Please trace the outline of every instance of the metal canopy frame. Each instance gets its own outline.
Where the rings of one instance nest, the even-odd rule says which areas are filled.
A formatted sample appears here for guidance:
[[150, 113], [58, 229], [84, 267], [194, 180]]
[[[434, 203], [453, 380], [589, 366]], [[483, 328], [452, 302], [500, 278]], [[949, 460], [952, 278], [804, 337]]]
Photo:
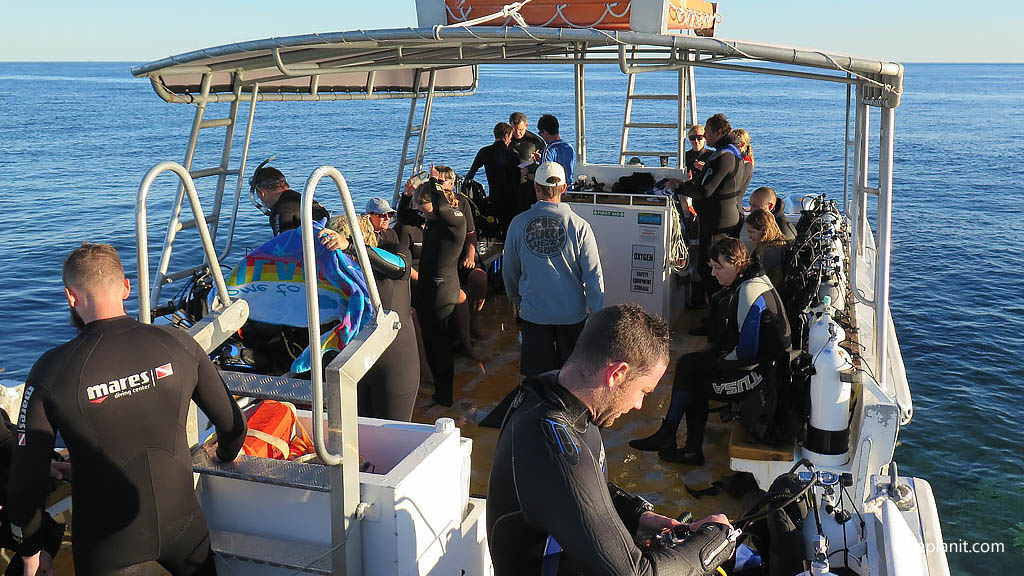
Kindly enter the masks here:
[[[267, 91], [267, 83], [297, 78], [311, 78], [329, 73], [413, 69], [446, 69], [483, 64], [618, 64], [624, 73], [670, 69], [675, 70], [684, 65], [712, 67], [773, 74], [781, 74], [838, 82], [868, 82], [875, 91], [864, 96], [878, 105], [898, 106], [903, 83], [903, 68], [901, 64], [790, 47], [705, 37], [584, 29], [528, 27], [458, 27], [450, 28], [416, 28], [322, 33], [250, 41], [209, 48], [174, 56], [131, 68], [134, 76], [150, 78], [157, 93], [167, 101], [194, 103], [199, 96], [170, 88], [182, 76], [221, 72], [244, 71], [248, 80], [241, 88], [246, 92], [253, 83], [262, 84], [260, 100], [330, 100], [359, 98], [357, 91], [325, 93], [311, 80], [302, 87], [292, 84], [287, 92]], [[205, 98], [215, 101], [229, 101], [236, 97], [227, 89], [218, 90], [216, 85]], [[474, 88], [437, 89], [437, 96], [471, 94]], [[401, 90], [372, 94], [363, 97], [410, 97]], [[756, 63], [794, 66], [794, 70], [751, 65]], [[625, 48], [635, 48], [637, 57], [627, 61]], [[801, 68], [811, 68], [822, 72], [808, 72]]]

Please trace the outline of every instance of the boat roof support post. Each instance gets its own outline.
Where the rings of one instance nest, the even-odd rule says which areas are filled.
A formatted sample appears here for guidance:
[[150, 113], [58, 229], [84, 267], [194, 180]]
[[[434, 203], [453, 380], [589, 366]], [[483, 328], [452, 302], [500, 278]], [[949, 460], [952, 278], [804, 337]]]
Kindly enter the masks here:
[[[174, 241], [179, 227], [180, 217], [185, 191], [184, 178], [178, 187], [162, 249], [156, 280], [153, 287], [152, 302], [158, 302], [162, 291], [169, 266]], [[183, 165], [186, 171], [190, 171], [204, 117], [213, 74], [206, 73], [202, 76], [200, 95], [195, 103], [196, 107], [193, 124], [184, 158]]]
[[[690, 109], [690, 117], [693, 125], [697, 125], [699, 123], [698, 119], [697, 102], [697, 94], [695, 84], [695, 68], [691, 66], [688, 66], [688, 101]], [[696, 60], [698, 55], [687, 53], [686, 56], [687, 61]]]
[[[234, 97], [229, 105], [229, 117], [230, 121], [225, 127], [226, 131], [222, 148], [220, 167], [221, 171], [218, 175], [214, 199], [214, 205], [211, 213], [212, 219], [210, 234], [214, 242], [216, 241], [223, 201], [223, 193], [226, 186], [234, 135], [237, 124], [237, 116], [241, 98], [242, 86], [242, 71], [236, 71], [233, 75], [233, 89]], [[242, 176], [241, 171], [237, 176], [238, 181], [241, 182]]]
[[577, 165], [581, 166], [586, 164], [587, 158], [586, 114], [585, 67], [584, 63], [587, 47], [584, 42], [583, 44], [577, 44], [575, 48], [577, 65], [575, 63], [575, 95], [576, 117], [576, 147], [577, 153], [576, 157]]
[[864, 247], [863, 239], [869, 232], [867, 216], [867, 195], [864, 191], [867, 187], [869, 172], [868, 168], [869, 158], [870, 108], [864, 100], [864, 86], [858, 83], [856, 91], [855, 128], [855, 168], [854, 172], [856, 184], [854, 192], [858, 206], [856, 211], [855, 234], [858, 239], [856, 256], [862, 256]]
[[423, 114], [416, 155], [414, 170], [418, 172], [422, 169], [422, 166], [432, 109], [432, 101], [435, 93], [436, 81], [436, 70], [431, 69], [428, 75], [428, 89]]
[[240, 203], [241, 193], [250, 145], [254, 118], [255, 106], [258, 98], [259, 86], [259, 82], [252, 84], [250, 94], [248, 115], [236, 187], [232, 216], [228, 233], [224, 248], [219, 256], [220, 260], [225, 260], [230, 252], [233, 242], [233, 238], [235, 230]]
[[876, 379], [882, 389], [886, 389], [888, 362], [889, 308], [889, 282], [890, 278], [892, 187], [893, 180], [895, 109], [885, 104], [881, 109], [878, 184], [879, 194], [878, 203], [876, 255], [875, 320], [875, 337]]
[[858, 278], [862, 273], [861, 258], [864, 254], [865, 239], [870, 232], [867, 217], [868, 195], [867, 191], [869, 146], [869, 137], [870, 109], [863, 99], [862, 85], [858, 84], [854, 95], [855, 105], [854, 148], [854, 184], [852, 192], [851, 209], [852, 240], [850, 250], [850, 287], [858, 301], [873, 308], [875, 304], [874, 294], [869, 299], [861, 292]]
[[[843, 191], [843, 208], [844, 212], [849, 213], [850, 208], [849, 193], [849, 183], [850, 179], [849, 170], [849, 153], [850, 147], [853, 143], [850, 139], [850, 112], [851, 85], [847, 83], [846, 88], [845, 111], [844, 146], [843, 150], [844, 166]], [[850, 75], [848, 72], [847, 76], [849, 79]]]
[[677, 167], [684, 170], [685, 164], [685, 146], [687, 129], [686, 125], [688, 92], [687, 87], [690, 67], [684, 66], [678, 70], [678, 93], [679, 97], [677, 101]]
[[392, 203], [395, 204], [399, 201], [404, 185], [404, 175], [412, 129], [414, 125], [417, 107], [417, 103], [420, 96], [420, 83], [422, 70], [416, 70], [414, 74], [412, 95], [410, 101], [410, 109], [407, 121], [407, 128], [400, 157]]

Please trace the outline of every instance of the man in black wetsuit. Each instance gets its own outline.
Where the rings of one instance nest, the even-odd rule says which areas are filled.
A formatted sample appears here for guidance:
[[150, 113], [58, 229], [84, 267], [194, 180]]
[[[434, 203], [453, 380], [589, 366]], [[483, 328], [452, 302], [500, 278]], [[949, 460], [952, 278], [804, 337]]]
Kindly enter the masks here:
[[510, 114], [509, 123], [513, 129], [510, 147], [518, 153], [522, 153], [523, 149], [523, 144], [531, 144], [535, 154], [539, 154], [546, 146], [546, 142], [538, 135], [528, 130], [528, 118], [523, 112], [514, 112]]
[[489, 190], [488, 195], [493, 206], [497, 209], [499, 221], [506, 227], [515, 211], [515, 188], [519, 181], [518, 156], [509, 146], [512, 139], [512, 125], [500, 121], [493, 129], [495, 142], [479, 150], [466, 176], [466, 180], [472, 180], [481, 167], [485, 168]]
[[[253, 177], [255, 191], [264, 206], [256, 206], [269, 216], [272, 229], [275, 236], [285, 231], [299, 228], [301, 224], [301, 195], [290, 188], [283, 174], [278, 169], [271, 167], [261, 167]], [[331, 214], [321, 205], [314, 200], [313, 207], [313, 220], [329, 219]]]
[[678, 521], [656, 514], [646, 500], [628, 494], [607, 481], [605, 454], [599, 427], [609, 426], [616, 418], [633, 409], [639, 409], [646, 395], [652, 392], [664, 374], [669, 357], [669, 330], [666, 322], [634, 305], [615, 305], [591, 315], [570, 358], [561, 370], [526, 379], [517, 391], [499, 437], [492, 466], [487, 499], [487, 529], [490, 551], [496, 575], [635, 575], [690, 576], [710, 574], [734, 552], [736, 535], [724, 515], [714, 515], [688, 526], [693, 533], [677, 547], [642, 550], [634, 541], [638, 534], [651, 534], [681, 526]]
[[13, 458], [8, 500], [14, 535], [23, 539], [19, 551], [27, 564], [27, 574], [45, 573], [48, 557], [41, 557], [36, 539], [43, 514], [51, 454], [58, 431], [66, 442], [71, 456], [75, 518], [73, 552], [77, 574], [134, 574], [142, 563], [157, 562], [173, 574], [215, 574], [207, 528], [193, 487], [192, 460], [183, 430], [190, 400], [194, 400], [216, 427], [219, 440], [215, 455], [222, 460], [233, 460], [246, 436], [246, 423], [207, 355], [189, 335], [175, 328], [142, 324], [125, 315], [123, 303], [131, 291], [117, 253], [112, 246], [86, 243], [72, 252], [63, 265], [63, 278], [72, 318], [81, 330], [76, 338], [45, 353], [35, 364], [26, 382]]
[[[675, 186], [678, 194], [692, 198], [699, 225], [699, 240], [696, 266], [709, 299], [720, 287], [712, 276], [707, 256], [712, 244], [725, 237], [736, 228], [740, 221], [736, 200], [742, 189], [745, 172], [742, 155], [738, 147], [729, 122], [723, 114], [716, 114], [706, 120], [704, 133], [709, 145], [716, 149], [697, 178], [685, 182], [671, 181], [669, 186]], [[696, 334], [708, 334], [707, 325], [690, 332]]]
[[764, 186], [758, 188], [751, 194], [749, 202], [751, 213], [758, 210], [765, 210], [773, 215], [779, 228], [786, 240], [787, 244], [791, 244], [795, 241], [797, 234], [796, 228], [788, 219], [785, 213], [784, 203], [778, 201], [777, 195], [774, 189], [770, 187]]

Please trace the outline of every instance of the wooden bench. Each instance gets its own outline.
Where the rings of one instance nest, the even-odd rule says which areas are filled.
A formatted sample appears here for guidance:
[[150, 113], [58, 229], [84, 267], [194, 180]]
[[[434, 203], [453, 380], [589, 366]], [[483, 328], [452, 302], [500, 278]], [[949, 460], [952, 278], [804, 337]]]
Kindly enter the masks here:
[[734, 458], [759, 461], [792, 461], [796, 442], [779, 445], [774, 445], [756, 442], [741, 422], [735, 419], [732, 423], [728, 451], [730, 458]]

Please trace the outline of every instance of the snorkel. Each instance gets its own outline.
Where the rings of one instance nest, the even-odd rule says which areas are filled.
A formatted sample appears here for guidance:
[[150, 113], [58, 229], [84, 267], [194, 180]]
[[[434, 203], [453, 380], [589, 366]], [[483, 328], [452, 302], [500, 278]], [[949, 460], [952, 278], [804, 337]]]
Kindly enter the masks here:
[[260, 172], [268, 163], [276, 158], [276, 154], [263, 161], [258, 165], [249, 179], [250, 191], [250, 199], [255, 207], [266, 216], [270, 216], [272, 211], [259, 199], [256, 193], [258, 179]]

